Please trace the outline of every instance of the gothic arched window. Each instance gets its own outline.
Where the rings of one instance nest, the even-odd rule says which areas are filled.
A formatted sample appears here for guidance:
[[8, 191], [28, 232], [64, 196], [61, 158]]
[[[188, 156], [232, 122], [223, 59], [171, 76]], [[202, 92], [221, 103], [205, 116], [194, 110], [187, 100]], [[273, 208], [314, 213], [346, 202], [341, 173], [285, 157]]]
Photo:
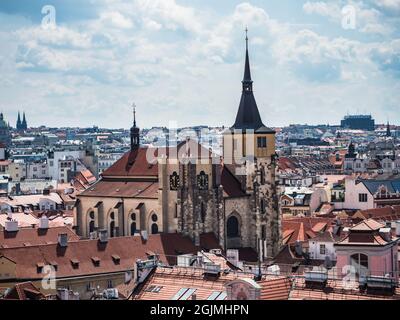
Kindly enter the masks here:
[[176, 171], [172, 173], [174, 174], [170, 175], [170, 190], [178, 190], [180, 186], [180, 178]]
[[239, 223], [238, 219], [234, 216], [232, 216], [228, 218], [227, 223], [227, 237], [230, 238], [234, 238], [239, 237]]
[[94, 220], [91, 220], [89, 223], [89, 233], [91, 233], [95, 231], [95, 224]]
[[115, 235], [115, 213], [113, 212], [112, 211], [109, 215], [109, 235], [110, 237], [114, 237]]
[[261, 199], [260, 202], [260, 210], [261, 214], [265, 214], [266, 210], [265, 199]]
[[114, 237], [115, 235], [115, 222], [113, 219], [110, 223], [110, 237]]
[[202, 170], [198, 176], [197, 174], [197, 185], [200, 190], [207, 190], [208, 188], [208, 175], [203, 171]]
[[136, 222], [133, 222], [131, 223], [130, 234], [133, 235], [136, 233]]
[[203, 224], [205, 222], [206, 214], [207, 214], [206, 209], [206, 207], [204, 203], [202, 202], [201, 201], [200, 208], [201, 220]]

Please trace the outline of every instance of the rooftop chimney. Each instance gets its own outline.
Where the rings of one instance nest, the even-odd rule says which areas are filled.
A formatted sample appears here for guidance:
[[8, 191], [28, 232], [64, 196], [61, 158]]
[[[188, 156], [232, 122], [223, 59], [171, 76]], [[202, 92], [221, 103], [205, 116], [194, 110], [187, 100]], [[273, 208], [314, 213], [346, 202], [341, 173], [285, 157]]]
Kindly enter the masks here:
[[46, 215], [42, 215], [39, 219], [39, 229], [48, 229], [49, 227], [49, 220], [47, 216]]
[[387, 228], [380, 228], [379, 231], [380, 235], [384, 238], [384, 240], [388, 241], [388, 242], [392, 240], [391, 237], [391, 228], [385, 227]]
[[5, 230], [9, 232], [14, 232], [18, 231], [18, 221], [14, 220], [9, 220], [5, 222]]
[[61, 247], [67, 247], [68, 245], [68, 234], [66, 233], [60, 233], [58, 236], [58, 245]]

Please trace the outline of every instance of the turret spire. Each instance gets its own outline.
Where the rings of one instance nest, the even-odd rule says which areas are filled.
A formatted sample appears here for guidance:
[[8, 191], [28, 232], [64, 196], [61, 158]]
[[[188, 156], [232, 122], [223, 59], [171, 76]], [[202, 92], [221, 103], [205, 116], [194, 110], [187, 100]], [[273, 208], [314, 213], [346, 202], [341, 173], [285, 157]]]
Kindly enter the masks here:
[[248, 31], [247, 26], [245, 30], [246, 34], [245, 38], [246, 42], [245, 65], [244, 72], [244, 76], [242, 82], [242, 95], [238, 111], [235, 122], [231, 129], [237, 129], [244, 130], [249, 129], [259, 133], [274, 133], [274, 131], [264, 125], [261, 119], [259, 111], [253, 93], [253, 82], [251, 78], [249, 55], [248, 40]]
[[131, 129], [130, 130], [131, 151], [138, 149], [140, 144], [140, 130], [136, 125], [136, 107], [135, 103], [132, 104], [133, 114], [133, 125]]
[[246, 85], [250, 85], [250, 88], [248, 89], [252, 90], [251, 85], [252, 82], [251, 77], [250, 66], [248, 48], [248, 28], [246, 27], [245, 31], [246, 35], [245, 39], [246, 43], [246, 51], [245, 66], [243, 82], [243, 85], [248, 84]]

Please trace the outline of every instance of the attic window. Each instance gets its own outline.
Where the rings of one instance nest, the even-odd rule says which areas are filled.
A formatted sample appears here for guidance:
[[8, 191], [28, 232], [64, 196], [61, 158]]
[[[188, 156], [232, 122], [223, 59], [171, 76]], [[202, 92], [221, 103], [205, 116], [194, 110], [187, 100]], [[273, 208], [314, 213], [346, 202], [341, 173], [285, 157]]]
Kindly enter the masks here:
[[100, 266], [100, 258], [96, 257], [93, 257], [91, 258], [93, 263], [96, 267]]
[[73, 267], [74, 268], [78, 268], [79, 266], [79, 260], [75, 259], [72, 259], [70, 260]]
[[120, 262], [120, 256], [115, 254], [114, 255], [113, 253], [112, 258], [115, 264], [119, 264]]
[[37, 266], [37, 273], [42, 273], [43, 269], [45, 265], [43, 262], [39, 262], [35, 265]]

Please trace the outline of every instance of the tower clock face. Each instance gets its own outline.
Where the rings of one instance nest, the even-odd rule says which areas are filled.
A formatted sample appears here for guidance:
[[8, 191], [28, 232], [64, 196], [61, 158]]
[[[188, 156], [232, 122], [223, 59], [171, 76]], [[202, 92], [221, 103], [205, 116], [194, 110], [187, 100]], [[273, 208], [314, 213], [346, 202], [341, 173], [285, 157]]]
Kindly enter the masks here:
[[173, 190], [178, 190], [180, 186], [180, 179], [179, 175], [175, 172], [170, 176], [170, 189]]
[[208, 175], [205, 174], [204, 171], [201, 171], [199, 175], [197, 177], [197, 185], [200, 190], [207, 190], [208, 188]]

